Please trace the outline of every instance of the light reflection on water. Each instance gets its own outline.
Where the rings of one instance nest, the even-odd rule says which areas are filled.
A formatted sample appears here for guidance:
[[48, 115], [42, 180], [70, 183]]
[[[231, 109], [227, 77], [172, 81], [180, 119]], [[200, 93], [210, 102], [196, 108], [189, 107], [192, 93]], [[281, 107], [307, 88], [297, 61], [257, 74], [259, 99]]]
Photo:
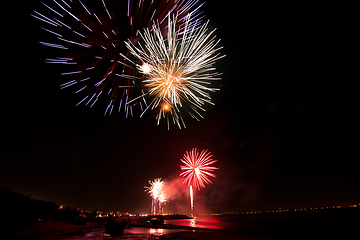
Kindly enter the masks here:
[[195, 217], [192, 219], [181, 219], [165, 220], [164, 224], [170, 224], [183, 226], [194, 227], [204, 228], [211, 229], [223, 229], [222, 223], [219, 218], [209, 217]]
[[144, 234], [161, 235], [168, 234], [177, 232], [184, 231], [183, 229], [170, 229], [152, 228], [135, 227], [131, 227], [126, 229], [125, 234]]
[[[111, 239], [115, 238], [115, 239], [119, 238], [120, 239], [134, 238], [139, 239], [148, 239], [149, 235], [158, 236], [182, 231], [186, 231], [187, 230], [179, 229], [165, 229], [157, 228], [159, 229], [153, 228], [134, 227], [130, 227], [125, 230], [125, 235], [121, 237], [112, 237]], [[85, 237], [87, 238], [98, 239], [103, 239], [103, 237], [111, 237], [111, 235], [104, 233], [105, 229], [95, 229], [97, 230], [85, 233]], [[80, 238], [75, 238], [78, 239], [82, 239]]]
[[[66, 240], [74, 239], [78, 240], [83, 239], [89, 239], [93, 240], [102, 239], [135, 239], [148, 240], [155, 239], [159, 236], [184, 231], [189, 232], [193, 230], [177, 229], [148, 228], [146, 227], [128, 227], [125, 231], [125, 236], [112, 236], [104, 233], [106, 229], [102, 228], [93, 229], [92, 231], [85, 231], [69, 235], [57, 236], [47, 239], [61, 240], [68, 239]], [[182, 226], [202, 228], [213, 229], [234, 229], [235, 223], [238, 227], [238, 224], [233, 218], [229, 219], [221, 217], [196, 217], [192, 219], [181, 219], [165, 220], [164, 224], [169, 224]]]

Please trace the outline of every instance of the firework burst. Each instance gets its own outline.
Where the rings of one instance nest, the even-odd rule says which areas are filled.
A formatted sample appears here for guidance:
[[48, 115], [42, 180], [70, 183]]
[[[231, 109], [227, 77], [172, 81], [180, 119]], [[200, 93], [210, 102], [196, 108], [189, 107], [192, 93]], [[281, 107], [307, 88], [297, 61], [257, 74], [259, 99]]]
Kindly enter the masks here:
[[212, 154], [207, 150], [202, 150], [200, 153], [196, 148], [192, 148], [191, 152], [186, 152], [184, 156], [181, 160], [184, 165], [179, 167], [184, 171], [179, 175], [185, 178], [184, 183], [189, 185], [190, 191], [190, 198], [191, 214], [193, 217], [193, 210], [194, 206], [193, 199], [194, 194], [193, 193], [193, 186], [200, 190], [201, 187], [205, 188], [205, 184], [212, 183], [209, 177], [217, 177], [212, 172], [218, 168], [210, 166], [218, 160], [212, 160]]
[[186, 18], [184, 27], [179, 26], [178, 16], [168, 17], [168, 24], [166, 38], [164, 37], [163, 30], [159, 24], [155, 24], [150, 28], [145, 29], [140, 35], [142, 40], [135, 44], [130, 40], [125, 44], [134, 58], [135, 56], [139, 63], [135, 64], [139, 72], [143, 74], [143, 79], [145, 93], [138, 98], [148, 96], [150, 99], [150, 103], [142, 115], [149, 109], [158, 111], [156, 118], [159, 125], [161, 119], [166, 118], [169, 128], [169, 115], [178, 127], [185, 126], [181, 113], [183, 108], [194, 118], [198, 120], [202, 117], [199, 111], [206, 111], [203, 107], [205, 103], [213, 104], [209, 92], [213, 92], [219, 89], [210, 86], [213, 80], [222, 80], [217, 76], [221, 75], [214, 67], [215, 62], [224, 56], [217, 52], [223, 47], [218, 47], [219, 41], [214, 33], [215, 30], [209, 31], [208, 27], [208, 22], [199, 26], [199, 22], [193, 19], [190, 13]]
[[134, 77], [136, 70], [127, 66], [131, 57], [123, 42], [128, 39], [135, 44], [140, 40], [139, 30], [150, 26], [153, 20], [159, 22], [160, 29], [166, 29], [166, 17], [170, 14], [177, 14], [181, 16], [178, 20], [179, 25], [184, 25], [185, 17], [188, 13], [195, 14], [199, 20], [203, 17], [200, 7], [204, 4], [196, 0], [171, 0], [167, 1], [159, 0], [96, 0], [92, 1], [76, 0], [49, 0], [41, 2], [40, 11], [35, 10], [31, 15], [42, 22], [42, 29], [48, 33], [49, 38], [39, 42], [44, 46], [53, 48], [58, 56], [46, 59], [46, 63], [66, 66], [67, 70], [61, 73], [65, 79], [65, 83], [60, 85], [61, 89], [76, 86], [76, 94], [85, 94], [77, 104], [84, 104], [92, 107], [105, 94], [109, 100], [105, 113], [110, 115], [114, 109], [119, 110], [124, 109], [127, 116], [133, 113], [132, 106], [138, 104], [142, 112], [147, 106], [145, 99], [141, 97], [138, 102], [128, 103], [134, 98], [144, 93], [141, 87], [141, 82], [137, 82], [134, 78], [124, 78], [115, 73]]
[[200, 153], [196, 148], [192, 148], [191, 152], [186, 152], [182, 160], [181, 160], [185, 165], [180, 166], [183, 171], [179, 176], [185, 177], [184, 182], [190, 186], [191, 185], [199, 189], [202, 187], [205, 188], [205, 184], [212, 183], [209, 177], [217, 177], [212, 172], [218, 168], [210, 166], [218, 161], [212, 159], [212, 153], [207, 150], [202, 150]]
[[166, 198], [166, 196], [163, 190], [164, 184], [164, 182], [160, 179], [162, 178], [157, 178], [152, 181], [149, 180], [150, 187], [145, 187], [145, 191], [149, 193], [152, 198], [151, 213], [151, 214], [162, 213], [162, 204], [167, 201]]

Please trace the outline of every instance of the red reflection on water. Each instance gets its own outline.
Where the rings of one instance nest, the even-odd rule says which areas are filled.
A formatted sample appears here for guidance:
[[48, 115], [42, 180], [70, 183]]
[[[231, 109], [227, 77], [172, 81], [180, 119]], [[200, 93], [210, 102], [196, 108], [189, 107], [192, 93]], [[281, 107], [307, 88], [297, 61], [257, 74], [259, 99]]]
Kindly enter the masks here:
[[197, 227], [213, 229], [221, 229], [220, 225], [219, 227], [220, 222], [219, 219], [207, 217], [203, 218], [201, 218], [201, 221], [198, 221], [198, 219], [193, 219], [195, 223], [196, 228]]
[[196, 217], [193, 219], [189, 219], [169, 220], [165, 220], [166, 225], [167, 224], [171, 224], [183, 226], [192, 227], [206, 228], [211, 229], [222, 229], [220, 220], [216, 218], [210, 217]]

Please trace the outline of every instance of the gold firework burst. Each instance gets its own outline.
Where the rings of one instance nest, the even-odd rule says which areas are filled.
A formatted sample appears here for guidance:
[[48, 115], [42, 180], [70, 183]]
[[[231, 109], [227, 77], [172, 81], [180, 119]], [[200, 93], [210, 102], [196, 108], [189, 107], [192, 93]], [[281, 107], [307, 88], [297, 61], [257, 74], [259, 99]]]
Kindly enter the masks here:
[[144, 111], [141, 116], [148, 110], [159, 109], [156, 119], [158, 125], [161, 119], [166, 118], [169, 126], [169, 115], [178, 127], [185, 126], [181, 113], [183, 108], [194, 118], [199, 120], [202, 116], [199, 110], [206, 111], [203, 107], [205, 103], [212, 104], [210, 93], [220, 89], [211, 87], [211, 80], [222, 80], [218, 76], [222, 74], [217, 72], [214, 65], [217, 60], [225, 56], [220, 54], [219, 51], [222, 47], [217, 47], [220, 40], [214, 34], [214, 30], [208, 31], [208, 22], [202, 24], [197, 21], [191, 21], [190, 13], [187, 17], [184, 25], [178, 26], [176, 16], [168, 17], [168, 25], [166, 39], [158, 24], [154, 24], [151, 29], [145, 29], [143, 33], [140, 33], [142, 40], [136, 45], [129, 40], [126, 45], [131, 54], [139, 60], [139, 64], [132, 62], [144, 77], [143, 83], [145, 88], [144, 94], [138, 98], [147, 96], [151, 99], [150, 103]]

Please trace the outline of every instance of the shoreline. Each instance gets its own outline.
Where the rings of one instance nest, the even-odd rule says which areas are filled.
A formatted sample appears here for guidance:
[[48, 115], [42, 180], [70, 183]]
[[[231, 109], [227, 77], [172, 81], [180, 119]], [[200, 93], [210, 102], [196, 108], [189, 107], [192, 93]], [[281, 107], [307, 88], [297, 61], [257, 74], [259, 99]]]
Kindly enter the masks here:
[[[236, 228], [218, 229], [170, 224], [153, 225], [147, 222], [135, 221], [130, 222], [127, 233], [119, 239], [181, 239], [242, 239], [246, 240], [279, 239], [299, 239], [311, 236], [321, 238], [338, 236], [341, 240], [346, 236], [352, 236], [357, 228], [355, 218], [341, 218], [339, 219], [286, 220], [266, 221], [242, 221], [238, 223]], [[52, 239], [60, 240], [67, 239], [88, 239], [87, 234], [98, 237], [108, 237], [104, 235], [105, 227], [105, 222], [93, 222], [89, 221], [84, 225], [74, 225], [67, 221], [49, 220], [51, 221], [40, 221], [35, 225], [21, 229], [4, 229], [0, 230], [0, 236], [6, 239], [31, 239], [35, 240]], [[116, 219], [120, 221], [123, 219]]]
[[[50, 220], [52, 221], [42, 221], [33, 226], [22, 229], [4, 229], [0, 231], [0, 235], [8, 239], [42, 239], [68, 239], [73, 237], [78, 239], [82, 237], [87, 240], [85, 233], [90, 232], [97, 230], [100, 232], [105, 231], [105, 223], [101, 222], [88, 222], [84, 225], [75, 225], [65, 221]], [[220, 229], [209, 229], [196, 227], [192, 227], [168, 224], [160, 225], [152, 225], [149, 223], [135, 223], [130, 223], [129, 228], [139, 228], [148, 229], [149, 233], [144, 233], [134, 234], [132, 233], [121, 236], [121, 239], [133, 239], [136, 235], [136, 239], [210, 239], [222, 239], [238, 239], [236, 238], [228, 238], [231, 236], [242, 236], [244, 235]], [[177, 229], [181, 231], [162, 234], [154, 234], [150, 233], [150, 229]], [[220, 237], [226, 235], [226, 238]], [[252, 240], [256, 238], [248, 238]], [[216, 238], [212, 237], [216, 236]]]

